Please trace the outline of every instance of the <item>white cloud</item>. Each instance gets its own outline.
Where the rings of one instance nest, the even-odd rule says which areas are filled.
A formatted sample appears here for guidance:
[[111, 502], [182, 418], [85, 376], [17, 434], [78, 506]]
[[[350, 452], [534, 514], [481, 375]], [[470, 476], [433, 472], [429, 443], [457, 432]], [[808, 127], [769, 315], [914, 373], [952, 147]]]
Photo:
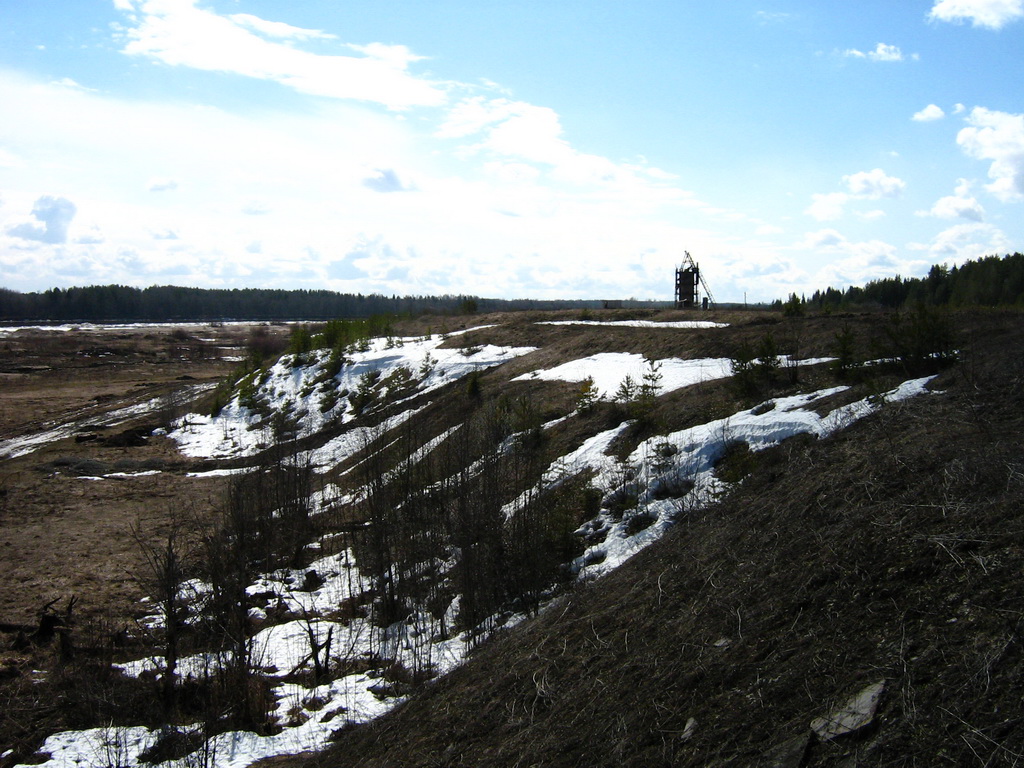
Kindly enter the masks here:
[[979, 222], [983, 221], [985, 211], [975, 198], [963, 198], [955, 196], [947, 196], [937, 200], [928, 214], [940, 218], [963, 218]]
[[10, 169], [24, 167], [25, 164], [22, 158], [0, 147], [0, 168], [6, 168]]
[[[811, 196], [812, 203], [803, 212], [819, 221], [833, 221], [842, 218], [847, 204], [852, 200], [880, 200], [884, 198], [897, 198], [901, 195], [906, 184], [903, 180], [886, 174], [880, 167], [869, 171], [862, 171], [842, 177], [850, 193], [828, 193]], [[884, 216], [886, 212], [877, 210], [856, 214], [862, 218], [869, 219]]]
[[1024, 114], [1012, 114], [979, 107], [975, 107], [967, 118], [969, 125], [958, 133], [957, 142], [968, 155], [977, 159], [992, 161], [987, 175], [994, 181], [986, 187], [999, 199], [1005, 202], [1021, 199], [1024, 195]]
[[827, 262], [808, 280], [811, 289], [832, 286], [862, 285], [868, 281], [898, 274], [910, 275], [919, 273], [929, 265], [926, 259], [914, 259], [899, 257], [897, 247], [883, 241], [877, 240], [852, 242], [834, 228], [807, 233], [799, 246], [828, 256]]
[[498, 160], [484, 163], [483, 167], [488, 176], [502, 183], [513, 184], [536, 181], [540, 175], [539, 169], [532, 165], [515, 161]]
[[102, 232], [96, 224], [90, 224], [85, 226], [76, 225], [76, 232], [78, 232], [74, 239], [75, 243], [83, 245], [97, 245], [105, 242], [105, 238]]
[[794, 14], [783, 12], [771, 12], [761, 10], [754, 13], [755, 18], [762, 24], [769, 24], [786, 22], [795, 17]]
[[[893, 198], [901, 195], [906, 185], [901, 179], [887, 175], [883, 170], [876, 169], [843, 176], [842, 180], [847, 185], [848, 192], [836, 192], [812, 195], [812, 204], [803, 211], [819, 221], [829, 221], [843, 218], [846, 204], [852, 200], [875, 200], [883, 198]], [[874, 210], [864, 213], [858, 212], [857, 215], [867, 220], [884, 216], [884, 211]]]
[[937, 0], [929, 13], [929, 18], [933, 20], [952, 22], [970, 21], [975, 26], [997, 29], [1024, 16], [1024, 0]]
[[[877, 62], [898, 62], [904, 60], [904, 55], [899, 47], [879, 42], [873, 50], [865, 52], [855, 49], [849, 49], [843, 52], [845, 56], [855, 58], [865, 59]], [[916, 53], [912, 58], [917, 58]]]
[[576, 153], [562, 136], [563, 130], [557, 113], [552, 109], [503, 98], [494, 99], [478, 96], [463, 100], [448, 112], [447, 118], [435, 134], [442, 138], [466, 138], [479, 135], [483, 140], [467, 149], [474, 151], [485, 149], [503, 155], [552, 166], [557, 166], [573, 162]]
[[411, 191], [416, 189], [416, 185], [411, 182], [403, 180], [395, 170], [390, 168], [379, 168], [374, 170], [372, 174], [363, 179], [362, 184], [367, 188], [377, 192], [385, 193]]
[[930, 104], [912, 116], [912, 120], [920, 122], [926, 122], [935, 121], [941, 119], [945, 116], [945, 112], [938, 106], [934, 104]]
[[959, 179], [954, 195], [942, 197], [927, 211], [918, 211], [917, 215], [949, 219], [956, 218], [963, 218], [978, 222], [984, 221], [984, 210], [980, 203], [970, 194], [970, 182], [965, 179]]
[[825, 229], [814, 232], [806, 233], [800, 247], [812, 249], [827, 248], [844, 245], [848, 242], [844, 236], [838, 231], [834, 229]]
[[803, 212], [820, 221], [827, 221], [839, 219], [843, 216], [845, 205], [850, 198], [848, 194], [840, 192], [833, 193], [812, 194], [813, 203]]
[[930, 262], [961, 263], [967, 260], [980, 258], [984, 256], [1009, 252], [1013, 247], [1003, 232], [997, 228], [987, 223], [966, 223], [955, 225], [939, 233], [927, 244], [910, 244], [907, 248], [927, 252]]
[[882, 169], [875, 168], [871, 171], [861, 172], [844, 176], [843, 180], [847, 185], [850, 192], [854, 197], [869, 199], [891, 198], [898, 197], [903, 191], [905, 187], [905, 182], [898, 178], [886, 175]]
[[178, 189], [179, 184], [176, 179], [164, 177], [156, 177], [148, 180], [146, 187], [147, 191], [153, 192], [172, 191]]
[[[483, 116], [453, 137], [439, 138], [429, 112], [407, 121], [380, 110], [342, 102], [323, 102], [314, 110], [279, 112], [266, 108], [254, 116], [177, 103], [155, 104], [66, 89], [7, 73], [0, 77], [0, 102], [22, 118], [5, 124], [0, 142], [23, 153], [33, 172], [21, 171], [20, 185], [5, 184], [6, 204], [0, 208], [0, 252], [6, 284], [18, 290], [95, 281], [143, 285], [170, 278], [204, 286], [321, 287], [370, 293], [478, 293], [482, 295], [555, 297], [604, 296], [670, 297], [672, 272], [682, 242], [696, 253], [740, 252], [743, 259], [764, 258], [765, 245], [709, 232], [705, 204], [678, 186], [678, 180], [633, 160], [627, 165], [580, 152], [569, 144], [556, 113], [518, 102], [481, 105]], [[12, 237], [9, 229], [24, 224], [38, 194], [24, 191], [39, 185], [61, 190], [80, 207], [65, 244]], [[338, 271], [338, 258], [362, 243], [374, 243], [353, 269]], [[367, 178], [390, 189], [416, 187], [416, 194], [377, 194], [366, 187]], [[80, 218], [95, 223], [103, 236], [80, 242]], [[140, 186], [167, 187], [171, 168], [178, 190], [139, 195]], [[40, 237], [46, 227], [34, 218], [27, 233]], [[719, 284], [725, 298], [734, 276], [724, 274]], [[453, 144], [466, 149], [463, 158], [454, 158]], [[53, 159], [52, 173], [35, 158]], [[178, 239], [157, 239], [171, 231]]]
[[281, 22], [268, 21], [249, 14], [232, 14], [227, 17], [237, 24], [248, 28], [265, 36], [284, 39], [337, 39], [335, 35], [316, 30], [303, 29]]
[[[213, 71], [230, 72], [257, 79], [274, 81], [306, 94], [379, 103], [395, 109], [444, 103], [446, 96], [440, 86], [408, 73], [407, 66], [418, 58], [403, 46], [380, 45], [348, 46], [363, 56], [325, 55], [303, 51], [293, 46], [294, 41], [312, 37], [329, 38], [326, 34], [243, 14], [224, 16], [196, 7], [195, 0], [138, 0], [122, 34], [125, 42], [123, 52], [130, 55], [150, 57], [171, 65]], [[268, 40], [264, 36], [286, 39], [287, 43]]]
[[7, 234], [21, 239], [50, 244], [61, 244], [67, 241], [68, 228], [77, 211], [76, 205], [64, 197], [42, 196], [35, 202], [31, 214], [36, 221], [27, 221], [8, 227]]
[[86, 88], [71, 78], [65, 77], [50, 83], [53, 85], [67, 88], [88, 91], [92, 91], [95, 89]]
[[[699, 206], [687, 193], [674, 186], [675, 176], [647, 166], [618, 163], [601, 156], [579, 152], [566, 140], [558, 113], [549, 108], [507, 99], [476, 96], [461, 101], [448, 111], [445, 120], [434, 133], [437, 138], [466, 140], [455, 152], [464, 159], [482, 155], [487, 169], [499, 172], [509, 172], [521, 180], [533, 176], [555, 184], [580, 187], [595, 187], [629, 193], [642, 205], [656, 198], [662, 202]], [[534, 173], [525, 169], [534, 166]]]
[[241, 209], [244, 214], [254, 216], [260, 216], [268, 214], [272, 211], [272, 207], [267, 201], [254, 199], [246, 202], [242, 205]]

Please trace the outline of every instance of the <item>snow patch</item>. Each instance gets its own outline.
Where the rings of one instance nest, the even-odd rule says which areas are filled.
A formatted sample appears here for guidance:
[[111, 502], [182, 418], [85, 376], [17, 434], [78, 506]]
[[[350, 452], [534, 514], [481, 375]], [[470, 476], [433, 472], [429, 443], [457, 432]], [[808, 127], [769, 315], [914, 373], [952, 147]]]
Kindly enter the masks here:
[[[463, 348], [439, 348], [447, 337], [434, 335], [419, 339], [375, 339], [367, 343], [365, 350], [350, 353], [335, 376], [329, 376], [327, 369], [331, 355], [330, 350], [316, 350], [305, 355], [305, 364], [297, 366], [293, 355], [285, 355], [260, 377], [255, 393], [269, 412], [287, 416], [296, 422], [295, 437], [301, 438], [315, 434], [331, 424], [344, 425], [357, 417], [351, 410], [351, 396], [371, 376], [382, 382], [395, 375], [395, 385], [405, 387], [396, 403], [438, 389], [473, 372], [493, 367], [535, 350], [531, 347], [467, 346]], [[273, 443], [275, 436], [272, 420], [255, 412], [236, 395], [216, 416], [190, 414], [178, 420], [170, 434], [183, 454], [191, 457], [220, 458], [251, 456]], [[363, 433], [343, 437], [326, 451], [309, 455], [314, 464], [329, 461], [334, 451], [348, 452]], [[460, 335], [480, 328], [469, 328], [452, 335]]]
[[563, 325], [604, 326], [642, 328], [677, 329], [703, 329], [728, 327], [728, 324], [709, 321], [678, 321], [660, 322], [641, 320], [607, 321], [568, 320], [564, 321], [544, 321], [537, 324], [544, 325]]

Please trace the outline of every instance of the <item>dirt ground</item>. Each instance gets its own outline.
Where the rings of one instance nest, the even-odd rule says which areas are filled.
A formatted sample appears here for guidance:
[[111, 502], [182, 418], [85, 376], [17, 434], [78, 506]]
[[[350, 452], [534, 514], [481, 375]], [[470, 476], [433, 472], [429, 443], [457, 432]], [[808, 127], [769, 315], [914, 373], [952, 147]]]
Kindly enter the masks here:
[[[33, 625], [45, 604], [77, 597], [75, 616], [127, 622], [138, 614], [141, 592], [135, 580], [141, 555], [131, 529], [137, 528], [144, 537], [158, 537], [173, 514], [208, 511], [220, 491], [221, 480], [187, 478], [188, 465], [168, 438], [149, 436], [153, 429], [160, 426], [231, 371], [245, 353], [244, 344], [254, 328], [235, 324], [96, 328], [91, 326], [73, 330], [0, 330], [0, 625]], [[46, 432], [51, 439], [34, 447], [20, 444], [20, 438]], [[111, 472], [134, 474], [160, 468], [162, 473], [90, 479]], [[269, 332], [283, 338], [288, 328], [269, 326]], [[121, 409], [142, 404], [139, 413], [120, 413]]]

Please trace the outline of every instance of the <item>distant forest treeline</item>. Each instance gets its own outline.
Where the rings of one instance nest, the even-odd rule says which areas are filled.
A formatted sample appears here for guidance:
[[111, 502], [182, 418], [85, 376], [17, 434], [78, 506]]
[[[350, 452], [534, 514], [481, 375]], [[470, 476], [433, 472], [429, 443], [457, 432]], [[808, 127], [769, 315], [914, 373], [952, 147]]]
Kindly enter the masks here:
[[139, 288], [116, 285], [49, 289], [36, 293], [22, 293], [0, 287], [0, 321], [51, 321], [55, 322], [267, 320], [361, 318], [384, 314], [397, 315], [431, 313], [441, 314], [528, 309], [596, 308], [602, 304], [596, 301], [497, 300], [461, 295], [422, 296], [397, 296], [346, 294], [323, 290], [246, 289], [206, 289], [170, 286]]
[[1004, 257], [990, 256], [966, 262], [958, 267], [933, 266], [925, 278], [886, 278], [869, 282], [863, 287], [851, 287], [843, 291], [832, 288], [815, 292], [809, 299], [804, 298], [803, 303], [811, 309], [828, 309], [846, 306], [877, 306], [887, 308], [898, 308], [914, 304], [961, 306], [1024, 306], [1024, 254], [1016, 253]]

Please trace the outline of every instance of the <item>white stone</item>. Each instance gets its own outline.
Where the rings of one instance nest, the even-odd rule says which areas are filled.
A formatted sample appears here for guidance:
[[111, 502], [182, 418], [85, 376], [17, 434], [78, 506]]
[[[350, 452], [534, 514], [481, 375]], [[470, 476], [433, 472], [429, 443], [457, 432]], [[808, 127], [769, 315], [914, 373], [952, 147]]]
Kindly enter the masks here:
[[885, 687], [885, 681], [881, 680], [867, 687], [825, 718], [815, 718], [809, 727], [824, 741], [828, 741], [840, 736], [860, 730], [872, 722]]

